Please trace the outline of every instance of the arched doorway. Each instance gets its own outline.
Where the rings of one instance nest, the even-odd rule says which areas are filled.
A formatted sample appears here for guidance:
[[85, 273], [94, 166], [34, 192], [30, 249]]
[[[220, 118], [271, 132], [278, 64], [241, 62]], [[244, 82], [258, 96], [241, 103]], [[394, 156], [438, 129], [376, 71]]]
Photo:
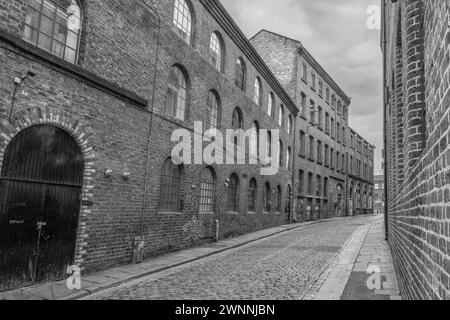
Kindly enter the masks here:
[[17, 135], [6, 149], [0, 177], [0, 270], [0, 291], [65, 278], [67, 268], [74, 263], [84, 170], [83, 154], [76, 141], [66, 132], [58, 127], [47, 125], [38, 125], [26, 129]]

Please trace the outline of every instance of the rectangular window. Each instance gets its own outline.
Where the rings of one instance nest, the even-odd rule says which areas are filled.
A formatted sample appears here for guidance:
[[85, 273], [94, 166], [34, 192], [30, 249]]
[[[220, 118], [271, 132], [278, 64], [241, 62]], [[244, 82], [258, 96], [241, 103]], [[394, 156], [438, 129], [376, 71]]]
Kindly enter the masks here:
[[307, 99], [306, 95], [302, 92], [301, 95], [301, 107], [300, 114], [303, 116], [305, 116], [306, 109]]
[[323, 197], [326, 198], [328, 197], [328, 178], [325, 178], [324, 181], [324, 190]]
[[314, 126], [316, 123], [316, 118], [315, 114], [316, 114], [315, 106], [315, 102], [312, 100], [310, 100], [310, 121]]
[[327, 145], [325, 145], [325, 166], [329, 166], [329, 146]]
[[332, 117], [331, 119], [331, 137], [334, 138], [335, 138], [335, 121]]
[[329, 135], [330, 131], [330, 116], [328, 112], [326, 113], [326, 117], [325, 121], [326, 121], [325, 125], [325, 129], [326, 133], [328, 133]]
[[311, 74], [311, 78], [312, 84], [311, 82], [311, 87], [315, 92], [316, 88], [316, 75], [313, 71]]
[[333, 170], [334, 170], [335, 166], [334, 165], [334, 150], [335, 149], [331, 148], [330, 153], [330, 165]]

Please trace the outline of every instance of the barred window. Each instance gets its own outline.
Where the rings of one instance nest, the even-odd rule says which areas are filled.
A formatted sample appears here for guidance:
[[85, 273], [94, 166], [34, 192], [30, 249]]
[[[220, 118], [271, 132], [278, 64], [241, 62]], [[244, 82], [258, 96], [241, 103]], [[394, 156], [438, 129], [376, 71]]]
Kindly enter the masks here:
[[257, 188], [257, 184], [255, 179], [251, 179], [249, 186], [248, 193], [248, 211], [251, 212], [256, 212], [256, 202]]
[[235, 84], [237, 87], [243, 91], [245, 91], [246, 75], [246, 66], [244, 61], [242, 58], [238, 58], [237, 63], [236, 61], [235, 80]]
[[277, 188], [277, 201], [276, 210], [274, 211], [278, 212], [281, 212], [282, 200], [282, 189], [279, 185]]
[[238, 199], [239, 180], [237, 175], [236, 174], [232, 174], [230, 178], [229, 177], [227, 192], [227, 207], [229, 212], [238, 212], [238, 203], [239, 197]]
[[288, 127], [287, 130], [288, 134], [291, 134], [292, 133], [293, 123], [293, 119], [292, 115], [289, 115], [288, 123]]
[[254, 103], [258, 105], [260, 108], [262, 105], [262, 85], [261, 81], [259, 77], [256, 77], [254, 87], [254, 100], [253, 98]]
[[207, 106], [207, 129], [213, 129], [213, 130], [217, 129], [219, 124], [220, 108], [220, 104], [218, 96], [214, 91], [210, 91], [208, 95]]
[[182, 172], [181, 167], [174, 164], [170, 158], [164, 163], [161, 179], [160, 198], [160, 212], [177, 212], [181, 211], [181, 192]]
[[215, 32], [211, 34], [210, 45], [210, 64], [216, 68], [219, 72], [221, 72], [223, 68], [223, 48], [220, 36], [217, 32]]
[[30, 43], [54, 55], [71, 63], [76, 63], [78, 57], [79, 43], [82, 20], [81, 9], [76, 0], [30, 0], [27, 8], [23, 38], [26, 42]]
[[274, 117], [275, 115], [275, 100], [274, 95], [272, 92], [269, 94], [268, 109], [268, 113], [269, 117]]
[[191, 43], [192, 25], [192, 17], [190, 9], [188, 5], [185, 0], [175, 0], [174, 12], [173, 23], [176, 27], [180, 36], [189, 44]]
[[269, 183], [266, 183], [264, 194], [264, 211], [267, 212], [267, 213], [271, 211], [271, 188]]
[[177, 66], [173, 66], [171, 70], [169, 81], [168, 89], [167, 108], [167, 112], [178, 119], [184, 121], [185, 119], [187, 96], [187, 82], [184, 74], [182, 70]]
[[200, 212], [207, 213], [213, 213], [215, 210], [215, 181], [213, 172], [209, 167], [203, 170], [201, 182], [200, 193]]

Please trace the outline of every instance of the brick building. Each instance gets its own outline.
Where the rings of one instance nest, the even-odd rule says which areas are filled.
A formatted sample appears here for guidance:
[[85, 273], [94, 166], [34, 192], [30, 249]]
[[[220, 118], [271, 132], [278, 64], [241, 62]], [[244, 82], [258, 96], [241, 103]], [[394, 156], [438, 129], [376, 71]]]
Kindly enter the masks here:
[[351, 100], [300, 42], [263, 29], [250, 40], [289, 94], [299, 107], [300, 111], [296, 119], [296, 150], [294, 163], [296, 211], [294, 217], [298, 220], [338, 217], [373, 213], [373, 179], [374, 147], [349, 127], [349, 111]]
[[402, 297], [413, 299], [450, 299], [450, 256], [449, 228], [450, 208], [450, 177], [449, 173], [450, 157], [448, 142], [450, 138], [449, 126], [450, 84], [450, 52], [450, 1], [415, 0], [397, 1], [382, 0], [383, 24], [381, 42], [384, 58], [385, 157], [387, 181], [388, 235], [400, 281]]

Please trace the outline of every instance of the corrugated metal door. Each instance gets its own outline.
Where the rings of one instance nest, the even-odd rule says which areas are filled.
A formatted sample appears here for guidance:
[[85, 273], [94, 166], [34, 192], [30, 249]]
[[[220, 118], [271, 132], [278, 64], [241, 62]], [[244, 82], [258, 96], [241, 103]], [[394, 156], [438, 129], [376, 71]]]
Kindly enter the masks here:
[[24, 130], [11, 142], [6, 151], [0, 178], [0, 291], [31, 285], [38, 283], [64, 279], [67, 267], [73, 263], [75, 251], [84, 167], [83, 155], [77, 143], [68, 133], [54, 126], [40, 125]]

